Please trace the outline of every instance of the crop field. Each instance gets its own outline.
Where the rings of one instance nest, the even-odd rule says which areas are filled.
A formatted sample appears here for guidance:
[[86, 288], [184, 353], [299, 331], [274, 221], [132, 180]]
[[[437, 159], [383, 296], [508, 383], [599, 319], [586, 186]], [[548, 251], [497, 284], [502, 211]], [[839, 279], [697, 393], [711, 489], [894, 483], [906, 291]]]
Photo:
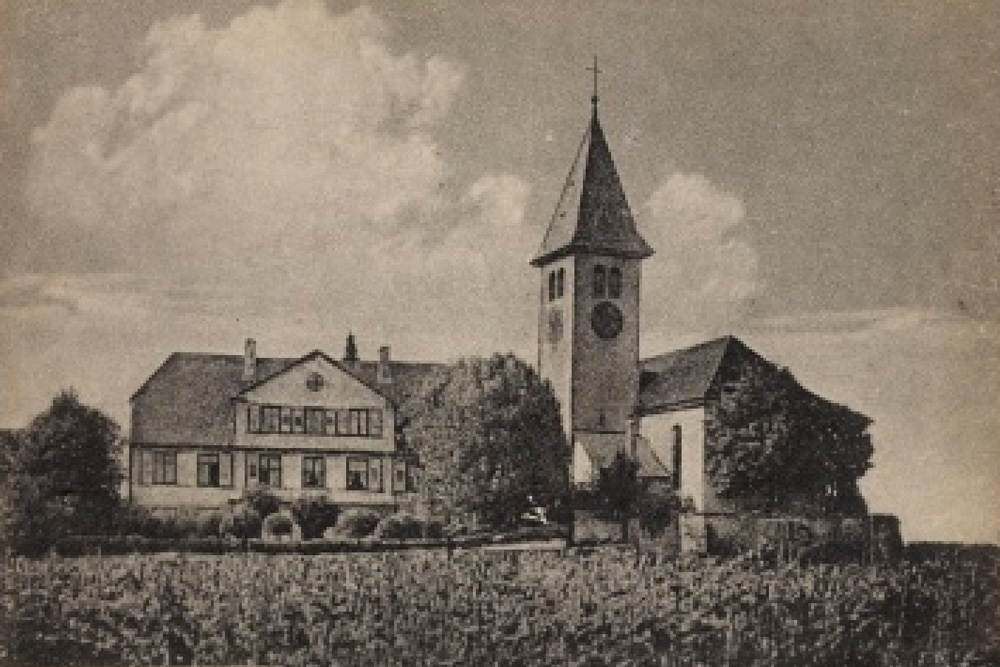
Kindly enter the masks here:
[[998, 665], [998, 562], [996, 550], [942, 552], [892, 566], [770, 566], [749, 560], [680, 559], [654, 563], [622, 548], [540, 552], [431, 551], [313, 556], [280, 555], [162, 556], [13, 560], [5, 565], [0, 663], [13, 664], [551, 665]]

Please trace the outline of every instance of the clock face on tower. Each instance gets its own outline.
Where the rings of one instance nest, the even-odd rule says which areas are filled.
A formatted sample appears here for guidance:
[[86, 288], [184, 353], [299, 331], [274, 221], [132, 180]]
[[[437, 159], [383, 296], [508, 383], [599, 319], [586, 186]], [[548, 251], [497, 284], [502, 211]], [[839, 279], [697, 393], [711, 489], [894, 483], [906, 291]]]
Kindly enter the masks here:
[[608, 340], [613, 339], [618, 336], [622, 329], [623, 321], [622, 311], [614, 304], [609, 302], [600, 302], [593, 308], [591, 316], [591, 324], [596, 335], [603, 339]]

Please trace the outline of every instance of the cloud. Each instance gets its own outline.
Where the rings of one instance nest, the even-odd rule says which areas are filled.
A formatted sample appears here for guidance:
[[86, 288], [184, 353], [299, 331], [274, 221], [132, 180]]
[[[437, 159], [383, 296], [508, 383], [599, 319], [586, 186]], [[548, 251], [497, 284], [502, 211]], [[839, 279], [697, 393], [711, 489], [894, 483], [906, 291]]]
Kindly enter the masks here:
[[[118, 88], [83, 87], [69, 90], [59, 99], [49, 121], [33, 133], [31, 165], [25, 182], [27, 203], [43, 233], [22, 229], [21, 269], [37, 273], [53, 247], [73, 246], [55, 262], [59, 276], [93, 270], [146, 276], [145, 289], [158, 282], [179, 285], [159, 292], [169, 295], [194, 285], [211, 285], [220, 293], [253, 293], [255, 303], [280, 308], [304, 305], [359, 310], [383, 298], [386, 288], [413, 288], [392, 275], [398, 271], [407, 276], [415, 252], [442, 260], [442, 268], [425, 262], [420, 272], [455, 272], [446, 265], [470, 260], [474, 272], [496, 236], [491, 228], [522, 224], [527, 186], [513, 175], [459, 174], [433, 136], [447, 116], [464, 79], [463, 67], [435, 55], [394, 54], [387, 25], [367, 7], [333, 16], [319, 0], [290, 0], [272, 8], [255, 8], [218, 30], [208, 29], [197, 15], [157, 23], [145, 37], [145, 57], [139, 70]], [[456, 248], [454, 239], [463, 239], [468, 247]]]
[[510, 280], [510, 257], [528, 258], [534, 238], [522, 229], [529, 185], [514, 173], [461, 173], [435, 136], [449, 116], [466, 74], [462, 65], [432, 54], [396, 53], [388, 25], [368, 7], [334, 15], [320, 0], [289, 0], [270, 8], [256, 7], [219, 29], [209, 29], [197, 15], [159, 22], [147, 33], [137, 70], [117, 87], [84, 86], [65, 91], [48, 120], [34, 131], [23, 194], [32, 217], [15, 230], [11, 265], [0, 285], [0, 369], [19, 386], [2, 397], [0, 423], [21, 423], [65, 382], [112, 402], [104, 406], [122, 419], [125, 397], [169, 353], [176, 350], [239, 351], [243, 336], [257, 336], [262, 354], [297, 354], [318, 347], [337, 354], [348, 329], [359, 335], [363, 354], [386, 342], [400, 357], [442, 359], [469, 352], [506, 348], [516, 339], [532, 340], [534, 276], [526, 269]]
[[112, 257], [120, 266], [200, 269], [226, 255], [240, 258], [224, 268], [237, 271], [249, 258], [268, 265], [327, 246], [349, 253], [387, 235], [428, 233], [457, 221], [437, 212], [448, 205], [446, 188], [453, 175], [431, 133], [447, 113], [464, 76], [461, 67], [439, 58], [392, 54], [386, 25], [366, 7], [335, 17], [317, 0], [291, 0], [272, 9], [257, 7], [219, 31], [207, 29], [197, 16], [157, 23], [147, 35], [143, 68], [114, 91], [97, 87], [75, 88], [59, 98], [49, 122], [34, 132], [33, 157], [25, 184], [29, 210], [55, 234], [83, 228], [117, 251]]
[[657, 252], [656, 259], [643, 267], [644, 320], [657, 330], [714, 332], [735, 321], [758, 290], [758, 257], [752, 246], [742, 238], [745, 209], [741, 200], [715, 185], [699, 174], [673, 173], [655, 189], [644, 205], [646, 224], [643, 231]]

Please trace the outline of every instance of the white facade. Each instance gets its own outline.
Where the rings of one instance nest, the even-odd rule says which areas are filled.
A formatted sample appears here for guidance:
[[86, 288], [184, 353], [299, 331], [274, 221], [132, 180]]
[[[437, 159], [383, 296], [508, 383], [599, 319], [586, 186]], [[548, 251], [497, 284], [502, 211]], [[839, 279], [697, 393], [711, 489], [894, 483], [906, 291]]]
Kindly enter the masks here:
[[354, 377], [338, 364], [320, 354], [313, 353], [258, 385], [251, 385], [231, 400], [232, 434], [216, 443], [134, 443], [130, 448], [130, 497], [135, 503], [152, 508], [218, 508], [240, 498], [246, 488], [264, 485], [284, 501], [306, 496], [321, 496], [341, 505], [393, 505], [413, 490], [415, 471], [397, 456], [395, 440], [396, 409], [392, 402], [374, 388]]

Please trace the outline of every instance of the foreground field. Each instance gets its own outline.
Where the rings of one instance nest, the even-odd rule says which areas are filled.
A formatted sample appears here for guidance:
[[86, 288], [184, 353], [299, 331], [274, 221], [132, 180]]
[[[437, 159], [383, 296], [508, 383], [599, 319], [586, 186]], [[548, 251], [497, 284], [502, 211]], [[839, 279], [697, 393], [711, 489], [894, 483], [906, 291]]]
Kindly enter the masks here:
[[70, 664], [215, 664], [360, 665], [410, 664], [611, 665], [997, 665], [998, 563], [996, 551], [938, 553], [895, 567], [827, 566], [773, 568], [749, 561], [680, 560], [661, 563], [637, 562], [632, 552], [609, 548], [587, 552], [456, 552], [451, 559], [445, 551], [322, 556], [121, 557], [11, 561], [4, 578], [1, 663]]

